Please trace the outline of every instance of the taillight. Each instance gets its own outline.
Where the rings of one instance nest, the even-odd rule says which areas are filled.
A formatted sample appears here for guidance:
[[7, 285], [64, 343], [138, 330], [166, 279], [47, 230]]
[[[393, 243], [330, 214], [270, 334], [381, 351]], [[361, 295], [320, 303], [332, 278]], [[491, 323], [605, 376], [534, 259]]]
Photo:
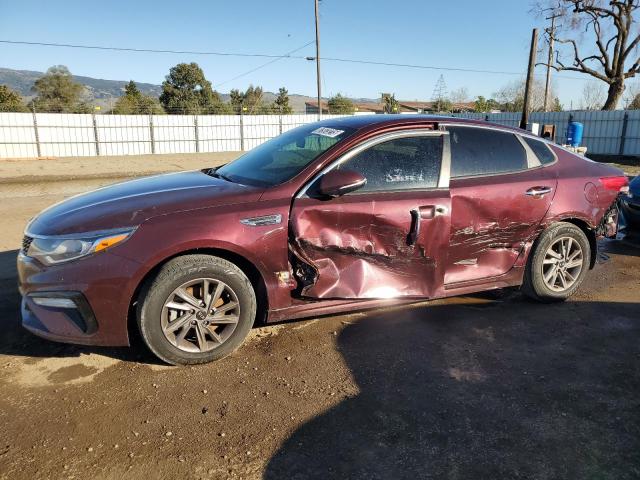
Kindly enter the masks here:
[[616, 176], [614, 177], [603, 177], [599, 179], [601, 184], [604, 189], [608, 190], [612, 190], [620, 193], [627, 194], [629, 191], [629, 184], [628, 180], [626, 176]]

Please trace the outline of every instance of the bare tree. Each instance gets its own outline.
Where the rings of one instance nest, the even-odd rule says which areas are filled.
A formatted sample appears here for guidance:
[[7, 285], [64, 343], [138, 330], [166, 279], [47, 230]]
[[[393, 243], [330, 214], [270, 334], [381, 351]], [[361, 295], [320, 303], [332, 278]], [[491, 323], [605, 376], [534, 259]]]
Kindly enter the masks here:
[[[505, 111], [518, 112], [522, 111], [524, 104], [525, 78], [518, 80], [514, 80], [503, 86], [493, 94], [495, 99], [500, 103]], [[544, 98], [545, 86], [544, 82], [539, 79], [534, 79], [531, 91], [531, 96], [530, 107], [532, 111], [540, 111], [544, 110]], [[553, 85], [549, 96], [554, 99]]]
[[[567, 70], [587, 74], [608, 84], [608, 93], [602, 109], [607, 111], [615, 109], [624, 92], [626, 80], [635, 76], [640, 70], [640, 56], [637, 49], [640, 44], [640, 30], [634, 27], [634, 17], [640, 7], [640, 0], [544, 0], [536, 7], [541, 14], [547, 14], [550, 9], [561, 17], [562, 25], [554, 30], [547, 30], [547, 36], [552, 38], [557, 44], [564, 45], [557, 53], [556, 58], [551, 67], [558, 71]], [[572, 63], [566, 63], [563, 56], [568, 54]]]
[[640, 109], [640, 81], [636, 81], [628, 84], [625, 90], [624, 100], [624, 107], [626, 110], [635, 109]]
[[606, 94], [604, 86], [602, 83], [595, 80], [590, 81], [585, 83], [583, 88], [582, 103], [582, 109], [587, 110], [600, 110], [602, 107], [606, 99]]
[[455, 90], [450, 93], [449, 98], [454, 104], [459, 104], [466, 103], [470, 101], [470, 96], [467, 87], [461, 87]]

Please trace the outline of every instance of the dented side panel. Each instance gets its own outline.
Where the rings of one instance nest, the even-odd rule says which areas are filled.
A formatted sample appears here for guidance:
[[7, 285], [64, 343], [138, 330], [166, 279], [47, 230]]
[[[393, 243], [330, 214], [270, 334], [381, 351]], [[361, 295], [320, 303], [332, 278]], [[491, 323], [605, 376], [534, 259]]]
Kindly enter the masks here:
[[[442, 290], [444, 275], [444, 263], [450, 228], [450, 203], [448, 191], [431, 191], [364, 194], [356, 194], [330, 200], [303, 198], [296, 199], [292, 208], [290, 225], [292, 250], [298, 261], [308, 264], [315, 270], [315, 278], [300, 293], [305, 296], [316, 298], [360, 298], [433, 297]], [[413, 245], [409, 237], [412, 226], [411, 210], [430, 205], [441, 207], [440, 213], [430, 218], [421, 218], [419, 233]]]
[[[541, 223], [552, 203], [557, 187], [556, 173], [553, 167], [539, 168], [517, 173], [487, 177], [453, 179], [450, 183], [452, 202], [452, 214], [451, 237], [445, 279], [445, 283], [449, 284], [493, 277], [504, 274], [511, 269], [522, 252], [526, 242], [534, 238], [541, 229]], [[547, 187], [552, 189], [550, 193], [538, 197], [525, 194], [530, 188]]]

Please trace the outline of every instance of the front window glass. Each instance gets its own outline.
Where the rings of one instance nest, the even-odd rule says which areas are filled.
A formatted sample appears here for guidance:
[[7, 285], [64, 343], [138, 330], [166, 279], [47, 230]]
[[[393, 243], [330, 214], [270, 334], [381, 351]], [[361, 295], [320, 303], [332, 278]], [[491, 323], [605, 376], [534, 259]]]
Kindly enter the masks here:
[[375, 145], [363, 151], [339, 165], [337, 169], [358, 171], [368, 182], [356, 192], [394, 191], [403, 190], [436, 188], [440, 172], [443, 144], [442, 134], [436, 136], [420, 136], [399, 138]]
[[232, 162], [215, 170], [212, 174], [220, 176], [230, 181], [260, 187], [271, 187], [287, 181], [294, 177], [323, 153], [352, 134], [356, 129], [341, 126], [331, 127], [320, 127], [316, 124], [302, 126], [289, 131], [258, 146]]

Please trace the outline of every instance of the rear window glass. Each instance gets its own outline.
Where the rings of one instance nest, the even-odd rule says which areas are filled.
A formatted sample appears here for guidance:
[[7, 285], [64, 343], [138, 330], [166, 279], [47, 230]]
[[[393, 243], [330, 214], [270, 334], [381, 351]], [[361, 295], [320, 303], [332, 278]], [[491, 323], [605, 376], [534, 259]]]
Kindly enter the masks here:
[[543, 142], [529, 137], [522, 137], [523, 139], [531, 149], [543, 165], [555, 162], [555, 158], [549, 147]]
[[451, 126], [447, 128], [450, 133], [451, 153], [451, 178], [459, 177], [485, 175], [513, 172], [527, 169], [527, 159], [525, 149], [514, 134], [485, 128]]

